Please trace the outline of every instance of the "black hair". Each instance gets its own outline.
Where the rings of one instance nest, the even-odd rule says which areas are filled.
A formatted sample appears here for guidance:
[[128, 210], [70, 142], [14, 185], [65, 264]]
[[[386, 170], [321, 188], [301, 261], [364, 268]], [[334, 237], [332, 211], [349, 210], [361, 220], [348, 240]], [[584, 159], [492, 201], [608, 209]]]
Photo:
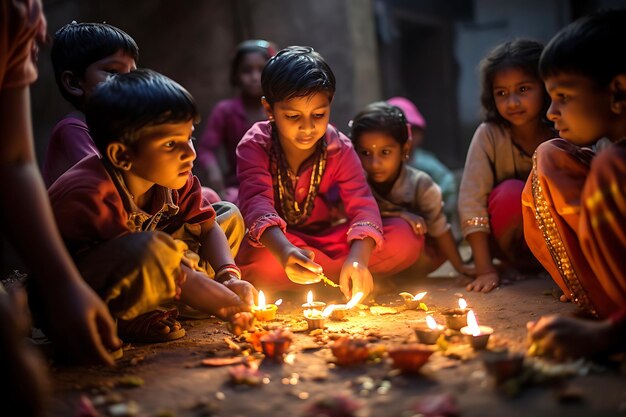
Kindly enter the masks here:
[[66, 71], [70, 71], [77, 77], [83, 78], [87, 67], [95, 62], [112, 55], [121, 50], [126, 54], [132, 57], [137, 63], [139, 55], [139, 49], [133, 38], [120, 29], [105, 23], [79, 23], [73, 22], [63, 26], [55, 33], [51, 51], [51, 58], [56, 82], [64, 98], [77, 108], [78, 98], [66, 91], [62, 84], [61, 75]]
[[623, 43], [626, 38], [626, 9], [614, 9], [601, 11], [581, 18], [571, 23], [556, 34], [548, 44], [542, 54], [539, 66], [541, 75], [544, 79], [562, 72], [578, 73], [592, 79], [601, 87], [606, 87], [617, 74], [626, 74], [626, 56], [623, 52]]
[[281, 50], [268, 61], [262, 73], [261, 82], [264, 96], [270, 106], [279, 101], [288, 100], [295, 97], [302, 97], [321, 92], [327, 92], [330, 100], [334, 96], [336, 85], [335, 77], [331, 69], [322, 56], [311, 47], [297, 46], [291, 46]]
[[129, 73], [112, 75], [99, 85], [88, 99], [85, 108], [86, 121], [93, 139], [100, 152], [105, 155], [107, 146], [112, 142], [119, 142], [132, 146], [136, 141], [138, 137], [137, 133], [144, 127], [170, 123], [185, 122], [191, 120], [196, 124], [199, 120], [198, 109], [194, 99], [186, 89], [174, 81], [163, 75], [148, 69], [139, 69]]
[[501, 126], [508, 126], [511, 124], [501, 116], [498, 112], [493, 94], [493, 82], [497, 72], [505, 69], [518, 68], [528, 75], [533, 77], [540, 83], [543, 94], [543, 104], [541, 114], [546, 121], [545, 115], [550, 104], [550, 97], [546, 91], [539, 73], [538, 66], [543, 47], [541, 43], [532, 40], [518, 39], [497, 45], [487, 56], [481, 60], [480, 66], [481, 86], [481, 100], [483, 116], [483, 121], [495, 123]]
[[247, 40], [242, 42], [237, 46], [235, 54], [231, 62], [230, 75], [230, 84], [235, 87], [238, 86], [237, 75], [241, 62], [246, 55], [253, 53], [258, 53], [264, 56], [266, 60], [268, 60], [277, 53], [271, 43], [265, 40]]
[[390, 104], [384, 101], [379, 101], [368, 105], [354, 117], [350, 124], [350, 137], [353, 143], [356, 145], [361, 135], [367, 132], [378, 132], [386, 134], [390, 136], [402, 146], [409, 140], [409, 129], [405, 115], [399, 107]]

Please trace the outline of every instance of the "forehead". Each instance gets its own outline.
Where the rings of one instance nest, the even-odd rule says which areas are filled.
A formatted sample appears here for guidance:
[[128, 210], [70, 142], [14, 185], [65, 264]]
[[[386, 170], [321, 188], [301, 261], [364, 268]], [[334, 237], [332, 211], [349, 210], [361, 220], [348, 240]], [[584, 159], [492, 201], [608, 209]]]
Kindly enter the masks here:
[[318, 109], [330, 106], [330, 99], [328, 94], [324, 92], [318, 92], [311, 95], [300, 97], [294, 97], [287, 100], [278, 101], [273, 105], [280, 110], [286, 110], [303, 111]]
[[379, 131], [367, 131], [369, 132], [364, 132], [359, 136], [357, 145], [362, 148], [371, 148], [375, 147], [378, 148], [400, 146], [400, 143], [394, 139], [391, 135], [385, 132]]
[[249, 65], [262, 65], [264, 66], [267, 61], [266, 56], [262, 52], [258, 51], [249, 51], [241, 56], [241, 59], [238, 66]]
[[533, 76], [523, 69], [518, 67], [506, 67], [495, 71], [493, 79], [493, 87], [506, 86], [512, 84], [524, 83], [529, 82], [539, 82]]
[[556, 89], [579, 90], [588, 90], [595, 89], [598, 87], [594, 80], [589, 77], [576, 73], [560, 72], [560, 73], [546, 77], [545, 77], [544, 81], [546, 88], [549, 92]]
[[165, 139], [179, 136], [186, 137], [194, 131], [193, 120], [183, 122], [167, 123], [155, 125], [147, 126], [140, 130], [139, 135], [140, 140], [148, 141]]

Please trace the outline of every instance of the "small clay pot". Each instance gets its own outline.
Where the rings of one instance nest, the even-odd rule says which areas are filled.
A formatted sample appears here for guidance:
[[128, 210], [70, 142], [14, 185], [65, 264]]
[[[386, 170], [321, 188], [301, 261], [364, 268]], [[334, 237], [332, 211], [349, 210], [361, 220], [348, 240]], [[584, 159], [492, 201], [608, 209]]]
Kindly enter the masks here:
[[469, 310], [467, 309], [454, 308], [445, 310], [441, 313], [445, 318], [447, 327], [454, 330], [459, 330], [463, 327], [467, 326], [467, 315]]
[[417, 373], [423, 366], [434, 352], [432, 348], [422, 344], [408, 344], [398, 346], [388, 349], [388, 353], [393, 362], [394, 367], [408, 373]]
[[437, 329], [431, 329], [428, 327], [420, 327], [414, 329], [418, 342], [423, 344], [432, 345], [436, 344], [438, 339], [445, 329], [442, 325], [438, 325]]

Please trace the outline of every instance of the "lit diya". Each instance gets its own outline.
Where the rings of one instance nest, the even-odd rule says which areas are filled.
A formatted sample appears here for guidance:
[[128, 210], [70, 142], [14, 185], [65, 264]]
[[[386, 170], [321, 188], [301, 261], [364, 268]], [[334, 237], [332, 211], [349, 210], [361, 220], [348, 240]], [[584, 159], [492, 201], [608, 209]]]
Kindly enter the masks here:
[[420, 343], [431, 345], [436, 344], [438, 339], [444, 330], [444, 326], [438, 324], [434, 318], [430, 314], [426, 318], [426, 327], [420, 327], [415, 329], [415, 331], [417, 338]]
[[493, 328], [486, 326], [479, 326], [476, 318], [474, 313], [471, 309], [467, 315], [467, 326], [460, 329], [461, 333], [465, 335], [468, 342], [475, 350], [485, 349], [488, 343], [489, 337], [493, 332]]
[[308, 330], [323, 329], [325, 326], [325, 317], [322, 311], [315, 309], [305, 309], [303, 313], [308, 326]]
[[347, 304], [332, 304], [326, 307], [323, 311], [323, 317], [329, 317], [330, 315], [331, 320], [339, 321], [344, 319], [347, 311], [354, 307], [363, 297], [363, 292], [357, 292]]
[[451, 308], [443, 311], [441, 314], [444, 315], [446, 322], [446, 326], [451, 329], [458, 330], [467, 325], [467, 315], [470, 310], [467, 307], [467, 302], [461, 297], [458, 302], [459, 304], [459, 308]]
[[303, 309], [312, 309], [323, 310], [326, 305], [327, 304], [321, 301], [313, 301], [313, 294], [310, 290], [307, 294], [307, 302], [304, 304], [302, 304]]
[[430, 356], [434, 353], [434, 349], [428, 346], [421, 344], [407, 344], [405, 345], [401, 345], [394, 347], [388, 349], [388, 353], [393, 362], [394, 367], [403, 371], [403, 372], [414, 373], [418, 372], [428, 360]]
[[257, 320], [262, 321], [270, 321], [275, 319], [277, 309], [279, 304], [282, 303], [282, 299], [277, 300], [273, 305], [272, 303], [266, 304], [266, 300], [263, 291], [259, 291], [258, 300], [258, 305], [251, 308], [252, 312]]
[[398, 293], [403, 299], [405, 303], [406, 308], [411, 310], [420, 309], [427, 311], [428, 309], [426, 305], [421, 301], [428, 292], [420, 292], [414, 296], [411, 294], [406, 292]]

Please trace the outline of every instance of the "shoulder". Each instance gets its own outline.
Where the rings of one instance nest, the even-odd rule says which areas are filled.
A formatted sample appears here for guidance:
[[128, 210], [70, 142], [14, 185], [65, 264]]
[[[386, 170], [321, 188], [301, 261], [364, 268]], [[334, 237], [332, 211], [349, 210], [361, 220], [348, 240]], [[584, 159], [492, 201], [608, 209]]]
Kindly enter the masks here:
[[77, 130], [88, 134], [89, 130], [87, 125], [84, 121], [77, 117], [71, 115], [67, 115], [56, 123], [52, 130], [51, 136], [53, 136], [70, 131], [75, 131]]
[[264, 148], [269, 148], [271, 144], [272, 138], [272, 128], [270, 122], [266, 121], [262, 121], [254, 124], [244, 135], [236, 148], [242, 148], [260, 146]]
[[75, 193], [98, 195], [103, 195], [112, 192], [118, 192], [100, 157], [96, 155], [85, 158], [69, 169], [54, 182], [49, 189], [50, 198], [53, 199]]
[[499, 138], [505, 137], [509, 137], [508, 129], [493, 123], [489, 122], [483, 122], [478, 126], [474, 135], [474, 139], [493, 140]]

